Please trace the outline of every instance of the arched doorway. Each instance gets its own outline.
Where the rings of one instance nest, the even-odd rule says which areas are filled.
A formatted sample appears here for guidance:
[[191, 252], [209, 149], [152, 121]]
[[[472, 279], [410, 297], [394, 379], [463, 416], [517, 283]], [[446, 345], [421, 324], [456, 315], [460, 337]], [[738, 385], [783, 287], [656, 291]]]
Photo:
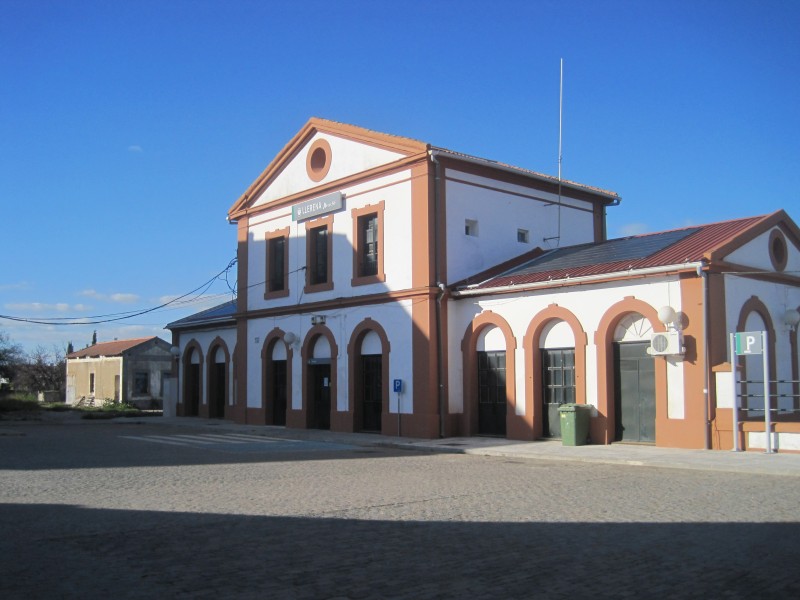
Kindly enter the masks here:
[[559, 409], [562, 405], [576, 402], [576, 362], [574, 333], [569, 324], [561, 320], [553, 319], [546, 324], [539, 340], [539, 350], [541, 358], [541, 369], [543, 437], [561, 438]]
[[478, 435], [505, 436], [508, 401], [506, 390], [507, 375], [506, 370], [506, 354], [504, 333], [497, 327], [486, 327], [480, 333], [476, 345], [477, 361], [478, 399]]
[[190, 346], [186, 351], [184, 355], [183, 410], [183, 416], [198, 416], [201, 396], [201, 371], [202, 357], [199, 348]]
[[307, 426], [316, 429], [330, 429], [332, 404], [332, 355], [330, 342], [324, 335], [317, 335], [311, 342], [310, 353], [306, 367], [306, 378]]
[[283, 339], [283, 333], [278, 331], [268, 337], [262, 352], [263, 372], [263, 395], [266, 424], [285, 426], [287, 419], [287, 411], [289, 403], [290, 371], [290, 351]]
[[227, 375], [228, 369], [228, 358], [227, 351], [224, 345], [220, 343], [212, 347], [209, 353], [208, 366], [208, 376], [209, 380], [208, 387], [209, 418], [213, 418], [224, 419], [226, 410], [228, 379]]
[[615, 330], [613, 340], [613, 349], [615, 376], [614, 398], [615, 416], [614, 441], [645, 443], [656, 443], [656, 405], [655, 360], [647, 351], [649, 347], [652, 328], [649, 321], [639, 313], [630, 313], [620, 320]]
[[380, 432], [382, 427], [383, 393], [384, 389], [383, 372], [383, 354], [381, 340], [375, 331], [369, 331], [362, 337], [360, 345], [360, 353], [357, 359], [356, 371], [355, 406], [358, 430], [370, 432]]

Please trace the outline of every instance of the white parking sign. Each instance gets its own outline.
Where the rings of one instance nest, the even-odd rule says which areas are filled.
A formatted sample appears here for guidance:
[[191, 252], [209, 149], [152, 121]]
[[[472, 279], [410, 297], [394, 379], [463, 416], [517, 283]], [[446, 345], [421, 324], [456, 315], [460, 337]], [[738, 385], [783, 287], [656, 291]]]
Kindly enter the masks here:
[[759, 355], [763, 353], [763, 332], [760, 331], [756, 332], [739, 332], [735, 333], [735, 351], [736, 355]]

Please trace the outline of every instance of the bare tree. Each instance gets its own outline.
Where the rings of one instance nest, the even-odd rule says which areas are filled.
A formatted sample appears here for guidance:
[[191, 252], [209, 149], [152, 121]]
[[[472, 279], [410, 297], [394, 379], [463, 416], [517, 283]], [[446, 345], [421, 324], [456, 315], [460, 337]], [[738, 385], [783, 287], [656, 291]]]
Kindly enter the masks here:
[[0, 332], [0, 377], [9, 379], [13, 378], [17, 367], [24, 357], [23, 351], [20, 345], [12, 343], [7, 334]]

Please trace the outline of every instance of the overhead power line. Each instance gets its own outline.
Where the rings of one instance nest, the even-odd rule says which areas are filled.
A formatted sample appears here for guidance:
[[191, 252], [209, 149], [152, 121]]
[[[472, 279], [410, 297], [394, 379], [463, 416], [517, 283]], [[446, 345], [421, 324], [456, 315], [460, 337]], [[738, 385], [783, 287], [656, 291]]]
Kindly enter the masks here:
[[200, 296], [218, 279], [224, 279], [230, 288], [227, 278], [227, 274], [236, 264], [237, 259], [233, 258], [225, 268], [210, 279], [192, 290], [156, 306], [141, 310], [80, 317], [55, 317], [41, 318], [23, 317], [0, 314], [0, 318], [12, 321], [33, 324], [60, 326], [69, 325], [92, 325], [120, 321], [150, 313], [172, 305], [187, 303], [184, 299], [196, 293]]

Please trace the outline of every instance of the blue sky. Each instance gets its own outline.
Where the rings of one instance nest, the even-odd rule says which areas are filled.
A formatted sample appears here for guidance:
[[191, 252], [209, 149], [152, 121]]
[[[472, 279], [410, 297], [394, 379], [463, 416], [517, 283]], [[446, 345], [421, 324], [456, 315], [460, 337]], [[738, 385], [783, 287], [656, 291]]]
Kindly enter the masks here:
[[[37, 319], [106, 315], [147, 309], [197, 288], [221, 272], [235, 255], [236, 231], [225, 219], [228, 208], [310, 116], [324, 117], [555, 175], [557, 171], [559, 59], [564, 58], [563, 177], [616, 191], [624, 200], [608, 214], [611, 237], [784, 210], [800, 221], [800, 3], [793, 0], [593, 1], [307, 1], [301, 2], [172, 0], [115, 2], [87, 1], [0, 0], [0, 208], [2, 212], [0, 314]], [[165, 324], [232, 295], [222, 277], [194, 301], [105, 325], [39, 326], [0, 318], [0, 330], [25, 347], [86, 346], [96, 328], [99, 341], [156, 334], [169, 339]]]

